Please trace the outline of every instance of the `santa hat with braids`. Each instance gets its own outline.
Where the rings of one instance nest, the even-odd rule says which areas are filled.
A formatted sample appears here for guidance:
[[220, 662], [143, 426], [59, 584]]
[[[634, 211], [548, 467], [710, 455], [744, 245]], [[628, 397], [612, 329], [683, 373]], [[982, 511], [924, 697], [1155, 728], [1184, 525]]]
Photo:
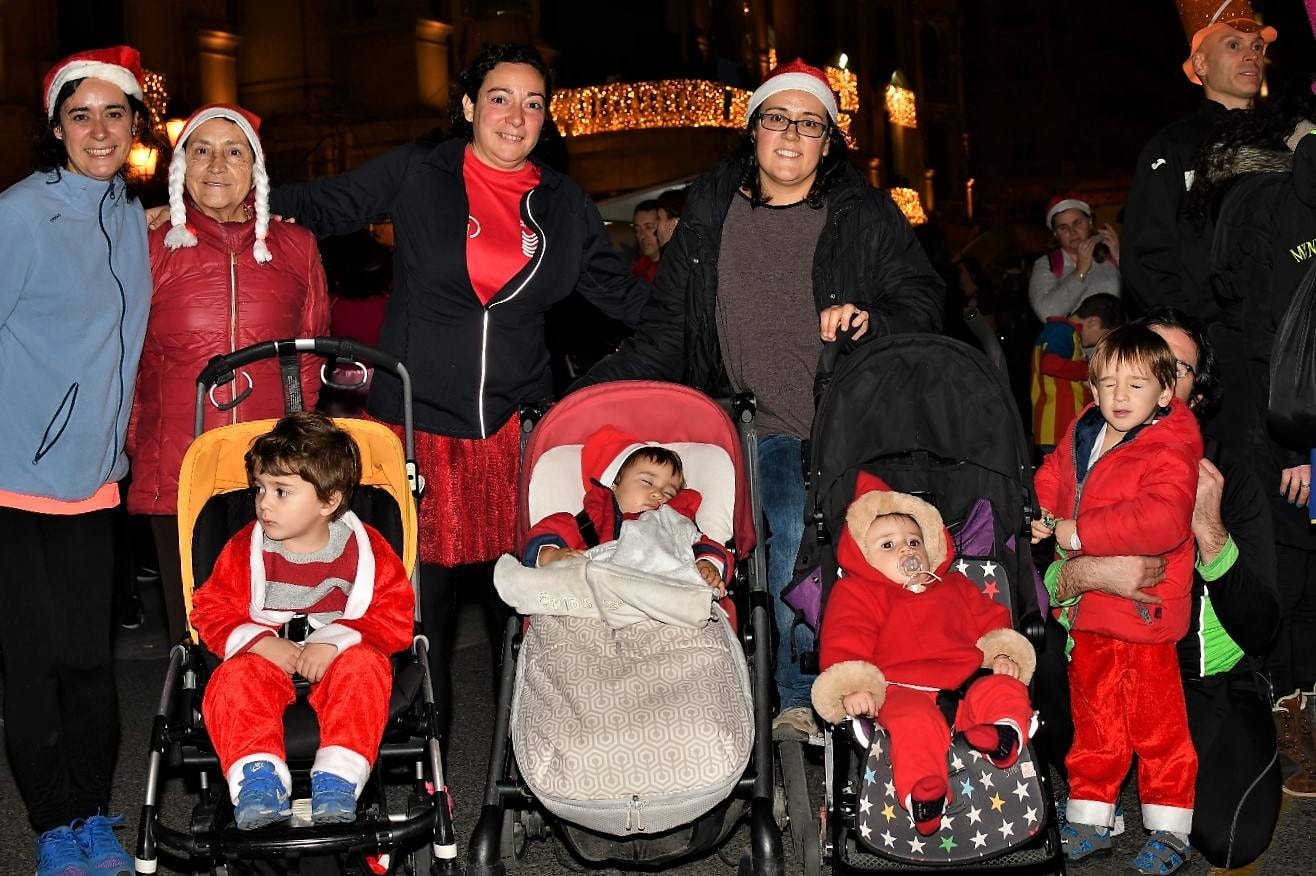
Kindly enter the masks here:
[[171, 229], [165, 237], [166, 248], [173, 249], [196, 246], [197, 242], [196, 234], [186, 225], [186, 211], [183, 197], [186, 165], [186, 140], [204, 122], [217, 118], [232, 122], [242, 130], [250, 145], [253, 154], [252, 181], [255, 194], [255, 241], [253, 255], [257, 262], [269, 262], [272, 256], [265, 242], [269, 225], [269, 182], [265, 167], [264, 154], [258, 134], [261, 118], [246, 110], [230, 104], [211, 104], [201, 108], [188, 119], [178, 138], [170, 164], [168, 185]]

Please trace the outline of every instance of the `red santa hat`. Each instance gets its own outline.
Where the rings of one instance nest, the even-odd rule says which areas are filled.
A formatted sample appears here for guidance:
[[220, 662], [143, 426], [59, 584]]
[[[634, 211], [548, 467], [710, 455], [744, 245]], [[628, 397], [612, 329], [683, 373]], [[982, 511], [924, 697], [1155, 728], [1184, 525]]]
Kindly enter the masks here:
[[791, 90], [803, 91], [816, 97], [825, 107], [830, 120], [835, 121], [839, 112], [835, 96], [822, 69], [807, 64], [802, 59], [798, 58], [788, 63], [779, 65], [770, 72], [765, 80], [751, 95], [746, 115], [751, 117], [766, 99], [782, 91]]
[[877, 517], [892, 514], [904, 514], [914, 519], [921, 529], [925, 546], [932, 569], [938, 571], [953, 559], [951, 548], [952, 544], [940, 513], [934, 506], [915, 496], [894, 491], [880, 478], [862, 470], [856, 479], [855, 498], [847, 510], [846, 525], [849, 534], [869, 564], [874, 565], [868, 555], [864, 539], [869, 527]]
[[1259, 34], [1266, 45], [1278, 38], [1276, 28], [1258, 24], [1250, 0], [1176, 0], [1181, 22], [1190, 43], [1189, 55], [1182, 65], [1182, 69], [1189, 80], [1195, 84], [1202, 85], [1194, 70], [1192, 59], [1208, 36], [1228, 28], [1246, 34]]
[[590, 488], [592, 479], [610, 487], [616, 480], [619, 472], [625, 462], [634, 452], [647, 446], [655, 446], [654, 442], [645, 442], [611, 425], [605, 425], [585, 440], [582, 450], [581, 465], [582, 479], [586, 488]]
[[1055, 196], [1049, 201], [1046, 209], [1045, 220], [1048, 230], [1053, 229], [1052, 221], [1056, 215], [1067, 210], [1076, 209], [1083, 211], [1091, 218], [1092, 210], [1088, 202], [1084, 201], [1075, 193], [1068, 193]]
[[256, 261], [262, 263], [269, 262], [272, 257], [266, 243], [269, 224], [269, 184], [263, 151], [258, 134], [261, 121], [257, 115], [238, 106], [226, 104], [211, 104], [198, 109], [186, 122], [177, 140], [169, 169], [169, 197], [171, 229], [165, 237], [165, 246], [171, 250], [197, 246], [196, 234], [186, 225], [186, 211], [183, 194], [187, 159], [185, 145], [189, 136], [204, 122], [218, 118], [234, 123], [244, 133], [252, 151], [252, 183], [255, 193], [255, 240], [253, 254]]
[[43, 82], [45, 98], [44, 107], [47, 119], [53, 120], [55, 103], [60, 91], [68, 82], [88, 78], [100, 79], [116, 86], [127, 95], [141, 100], [143, 96], [142, 80], [143, 76], [140, 53], [130, 46], [114, 46], [76, 53], [58, 62], [46, 75]]

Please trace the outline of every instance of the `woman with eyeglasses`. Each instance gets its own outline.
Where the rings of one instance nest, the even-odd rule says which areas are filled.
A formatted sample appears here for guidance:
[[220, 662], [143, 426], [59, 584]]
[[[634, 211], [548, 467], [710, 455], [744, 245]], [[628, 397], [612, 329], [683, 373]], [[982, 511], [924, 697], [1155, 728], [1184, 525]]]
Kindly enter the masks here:
[[752, 389], [758, 399], [759, 461], [763, 508], [767, 523], [768, 576], [779, 634], [776, 678], [781, 701], [774, 734], [816, 734], [809, 694], [813, 678], [801, 673], [798, 656], [812, 647], [804, 627], [793, 633], [793, 613], [779, 598], [790, 580], [802, 533], [805, 498], [801, 449], [813, 421], [815, 376], [823, 342], [836, 340], [840, 330], [852, 330], [856, 343], [896, 332], [939, 332], [945, 291], [904, 217], [885, 192], [870, 187], [848, 161], [845, 136], [837, 126], [837, 103], [823, 72], [798, 60], [774, 69], [750, 98], [746, 133], [739, 152], [696, 180], [659, 268], [654, 295], [637, 334], [587, 376], [584, 381], [645, 378], [676, 379], [717, 396]]

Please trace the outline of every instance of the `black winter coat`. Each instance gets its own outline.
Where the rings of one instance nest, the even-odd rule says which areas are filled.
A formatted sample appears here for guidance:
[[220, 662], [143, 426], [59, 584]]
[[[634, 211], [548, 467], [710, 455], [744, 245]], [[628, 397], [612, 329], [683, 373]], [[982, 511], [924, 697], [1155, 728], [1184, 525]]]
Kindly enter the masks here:
[[1210, 233], [1184, 216], [1182, 207], [1201, 148], [1215, 128], [1228, 119], [1230, 111], [1218, 102], [1205, 99], [1196, 111], [1158, 131], [1140, 153], [1126, 207], [1120, 266], [1126, 292], [1144, 310], [1157, 305], [1172, 305], [1209, 323], [1219, 315], [1208, 286]]
[[[497, 431], [522, 405], [549, 397], [549, 356], [544, 337], [544, 311], [576, 289], [609, 316], [635, 326], [651, 290], [647, 283], [630, 276], [627, 265], [612, 246], [595, 206], [575, 182], [542, 164], [540, 184], [521, 200], [521, 220], [538, 234], [541, 242], [530, 262], [485, 306], [471, 287], [466, 259], [468, 204], [463, 177], [464, 141], [454, 140], [436, 144], [413, 143], [388, 152], [347, 173], [309, 183], [279, 186], [272, 191], [271, 212], [292, 217], [321, 236], [348, 233], [370, 222], [392, 219], [395, 234], [394, 283], [379, 346], [404, 360], [413, 381], [415, 426], [422, 431], [462, 438], [483, 438]], [[381, 372], [373, 380], [368, 402], [369, 413], [387, 422], [402, 423], [401, 385], [394, 376]]]
[[[715, 319], [719, 256], [723, 224], [740, 184], [739, 160], [731, 157], [693, 183], [677, 230], [663, 253], [655, 283], [656, 290], [636, 335], [624, 343], [617, 354], [599, 363], [578, 385], [613, 379], [675, 379], [716, 396], [728, 392], [726, 372], [721, 359]], [[870, 313], [870, 329], [859, 342], [888, 334], [941, 331], [945, 293], [943, 282], [933, 269], [906, 219], [885, 192], [871, 186], [848, 164], [826, 196], [827, 219], [813, 258], [813, 286], [816, 310], [850, 302]]]

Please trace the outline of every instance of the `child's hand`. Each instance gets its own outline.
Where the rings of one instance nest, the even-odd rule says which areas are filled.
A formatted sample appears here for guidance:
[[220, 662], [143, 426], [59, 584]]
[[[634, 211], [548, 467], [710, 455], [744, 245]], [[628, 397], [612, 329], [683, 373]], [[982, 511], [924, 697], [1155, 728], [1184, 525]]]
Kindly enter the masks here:
[[541, 549], [538, 556], [538, 562], [540, 567], [546, 566], [552, 563], [571, 557], [583, 557], [586, 555], [582, 551], [565, 547], [555, 547], [549, 546]]
[[853, 717], [864, 716], [875, 718], [877, 709], [875, 698], [871, 692], [861, 689], [842, 698], [842, 704], [846, 714]]
[[712, 562], [702, 559], [696, 562], [696, 567], [705, 583], [716, 591], [716, 596], [720, 599], [725, 596], [726, 590], [724, 581], [720, 573]]
[[338, 655], [339, 651], [336, 645], [325, 643], [310, 643], [303, 647], [296, 666], [296, 671], [309, 682], [315, 683], [320, 681], [330, 665]]
[[1056, 544], [1065, 550], [1070, 551], [1076, 529], [1076, 520], [1070, 519], [1062, 519], [1055, 522], [1055, 532]]
[[254, 643], [249, 650], [272, 663], [290, 676], [297, 671], [297, 665], [303, 649], [297, 644], [286, 639], [275, 636], [265, 636]]
[[1041, 514], [1038, 519], [1034, 519], [1031, 523], [1031, 542], [1034, 544], [1038, 543], [1053, 535], [1056, 521], [1046, 508], [1040, 508]]
[[1004, 654], [999, 654], [994, 657], [991, 667], [994, 674], [1005, 675], [1015, 679], [1019, 679], [1021, 670], [1017, 662], [1012, 658]]

